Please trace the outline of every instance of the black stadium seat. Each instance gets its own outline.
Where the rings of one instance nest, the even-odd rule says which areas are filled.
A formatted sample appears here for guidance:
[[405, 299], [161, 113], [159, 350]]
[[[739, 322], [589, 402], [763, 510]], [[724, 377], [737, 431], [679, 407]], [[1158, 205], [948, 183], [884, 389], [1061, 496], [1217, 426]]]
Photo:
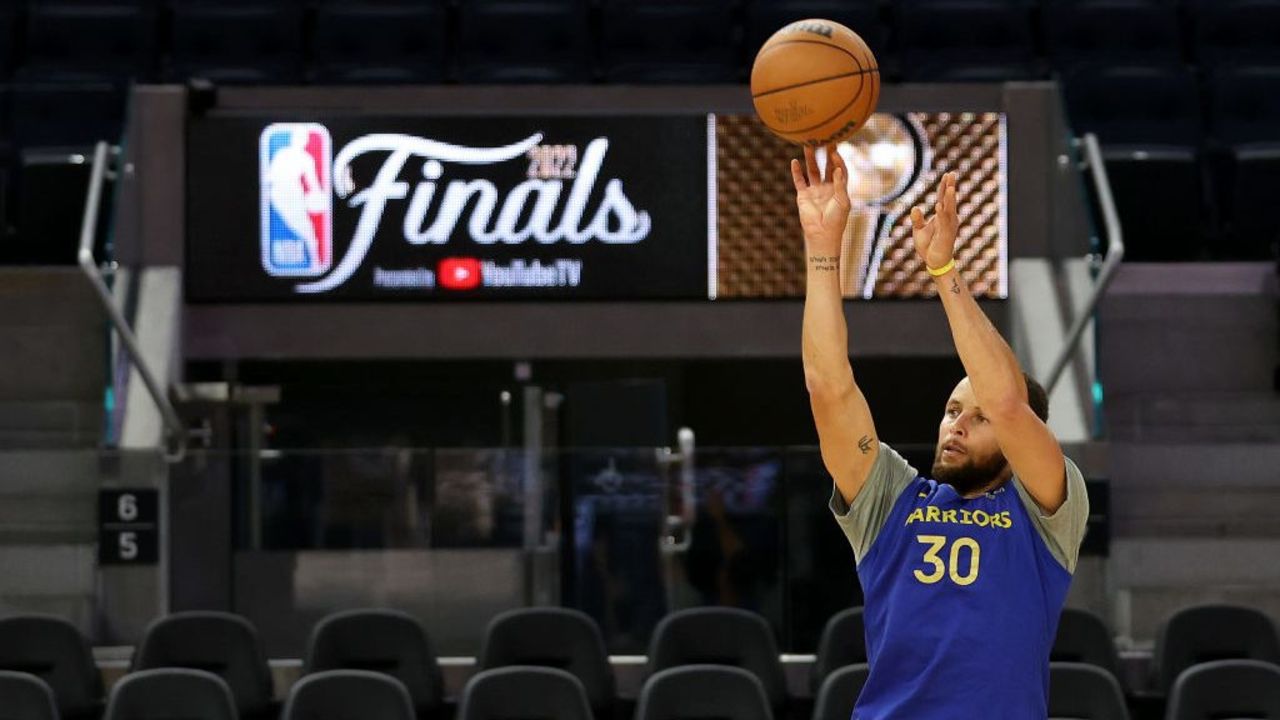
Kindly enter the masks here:
[[1127, 244], [1126, 258], [1137, 260], [1186, 260], [1195, 257], [1204, 227], [1204, 198], [1200, 164], [1201, 108], [1198, 82], [1191, 71], [1181, 66], [1080, 66], [1063, 78], [1069, 118], [1075, 134], [1097, 133]]
[[1219, 718], [1280, 718], [1280, 665], [1252, 660], [1221, 660], [1193, 666], [1182, 673], [1173, 686], [1169, 700], [1168, 720], [1215, 720]]
[[772, 707], [776, 710], [783, 707], [786, 701], [786, 687], [775, 638], [767, 622], [757, 614], [740, 609], [724, 607], [703, 607], [677, 611], [664, 617], [654, 630], [649, 651], [649, 668], [652, 673], [683, 665], [701, 664], [726, 665], [747, 670], [758, 678]]
[[316, 8], [314, 32], [311, 41], [311, 79], [316, 83], [357, 84], [426, 83], [443, 81], [446, 77], [448, 32], [446, 10], [440, 2], [400, 0], [371, 3], [353, 3], [340, 0], [327, 0]]
[[0, 669], [29, 673], [42, 679], [53, 692], [61, 717], [65, 720], [73, 718], [97, 718], [100, 713], [103, 690], [101, 675], [96, 667], [87, 642], [74, 625], [62, 618], [42, 615], [24, 615], [0, 619]]
[[1227, 605], [1202, 605], [1179, 610], [1161, 627], [1157, 639], [1155, 653], [1160, 689], [1167, 693], [1181, 673], [1188, 668], [1201, 663], [1229, 659], [1249, 659], [1280, 665], [1280, 636], [1273, 621], [1261, 611], [1247, 607]]
[[[458, 720], [543, 720], [551, 717], [557, 720], [593, 720], [592, 710], [582, 683], [573, 675], [563, 670], [551, 668], [525, 666], [485, 670], [472, 677], [464, 689], [457, 716]], [[601, 720], [611, 716], [595, 715]]]
[[591, 39], [589, 0], [468, 0], [458, 6], [458, 79], [468, 83], [531, 83], [590, 82], [594, 76], [594, 54]]
[[1177, 9], [1174, 5], [1141, 0], [1097, 0], [1090, 2], [1053, 3], [1043, 7], [1041, 25], [1047, 53], [1054, 68], [1060, 71], [1068, 71], [1083, 63], [1134, 64], [1175, 64], [1182, 61], [1181, 34]]
[[812, 687], [816, 692], [828, 675], [845, 666], [866, 663], [867, 659], [863, 610], [860, 606], [844, 610], [831, 617], [825, 625], [821, 635], [811, 678]]
[[0, 671], [0, 712], [6, 720], [58, 720], [58, 713], [52, 692], [44, 682], [37, 677], [28, 673], [8, 671]]
[[171, 8], [170, 56], [165, 76], [170, 81], [199, 77], [219, 83], [291, 83], [301, 80], [303, 32], [301, 8], [284, 3], [248, 2], [221, 2], [214, 0], [178, 0]]
[[615, 681], [601, 632], [593, 619], [580, 611], [563, 608], [521, 608], [502, 613], [493, 619], [486, 630], [478, 662], [480, 669], [485, 670], [517, 665], [550, 667], [569, 672], [582, 684], [590, 704], [599, 717], [605, 717], [616, 700]]
[[650, 677], [641, 690], [635, 720], [696, 720], [710, 718], [721, 720], [772, 720], [774, 716], [762, 685], [756, 676], [739, 668], [710, 665], [692, 665], [664, 670]]
[[1119, 666], [1117, 650], [1111, 633], [1102, 619], [1085, 610], [1065, 608], [1060, 616], [1054, 645], [1051, 650], [1050, 660], [1056, 662], [1089, 664], [1102, 669], [1114, 676], [1119, 677]]
[[272, 712], [272, 679], [269, 666], [261, 648], [256, 630], [246, 619], [233, 614], [217, 612], [184, 612], [172, 614], [154, 621], [148, 628], [134, 656], [133, 667], [136, 671], [158, 668], [187, 668], [203, 670], [219, 676], [230, 688], [241, 718], [267, 718]]
[[1275, 243], [1280, 236], [1280, 224], [1273, 210], [1275, 188], [1280, 187], [1280, 66], [1246, 67], [1225, 66], [1214, 72], [1209, 88], [1210, 162], [1213, 193], [1222, 219], [1224, 250], [1232, 258], [1266, 259], [1273, 256]]
[[830, 673], [823, 681], [817, 692], [815, 705], [812, 720], [848, 720], [869, 675], [869, 666], [864, 663], [843, 666]]
[[153, 79], [157, 27], [154, 9], [139, 2], [93, 2], [59, 0], [30, 4], [27, 11], [25, 48], [18, 75], [27, 80], [98, 80], [119, 81], [131, 79], [146, 81]]
[[1226, 64], [1280, 64], [1280, 44], [1276, 40], [1280, 35], [1280, 0], [1189, 0], [1186, 7], [1191, 20], [1195, 58], [1202, 67], [1210, 67]]
[[127, 675], [113, 687], [103, 720], [171, 720], [177, 718], [184, 720], [236, 720], [237, 716], [231, 692], [224, 682], [215, 675], [200, 670], [167, 668], [137, 672]]
[[903, 77], [910, 81], [995, 81], [1038, 78], [1043, 72], [1035, 53], [1031, 11], [1028, 5], [1007, 0], [907, 0], [894, 6], [898, 16], [898, 31]]
[[441, 671], [425, 630], [412, 616], [395, 610], [366, 609], [335, 613], [321, 620], [313, 630], [308, 649], [304, 669], [307, 674], [331, 670], [350, 669], [374, 671], [393, 677], [407, 689], [414, 709], [420, 718], [429, 718], [439, 711], [443, 698], [443, 685]]
[[14, 144], [19, 148], [46, 147], [87, 147], [98, 141], [118, 142], [122, 134], [126, 97], [122, 86], [107, 82], [85, 83], [17, 83], [10, 88], [10, 128]]
[[384, 674], [358, 670], [337, 670], [308, 675], [300, 680], [292, 687], [281, 720], [413, 720], [414, 712], [409, 695], [402, 683]]
[[1053, 662], [1050, 667], [1049, 718], [1070, 718], [1082, 720], [1128, 720], [1129, 716], [1123, 692], [1116, 677], [1102, 668], [1090, 664]]
[[731, 3], [720, 0], [601, 0], [601, 39], [605, 78], [614, 83], [709, 83], [732, 82], [738, 79], [738, 54], [741, 42]]

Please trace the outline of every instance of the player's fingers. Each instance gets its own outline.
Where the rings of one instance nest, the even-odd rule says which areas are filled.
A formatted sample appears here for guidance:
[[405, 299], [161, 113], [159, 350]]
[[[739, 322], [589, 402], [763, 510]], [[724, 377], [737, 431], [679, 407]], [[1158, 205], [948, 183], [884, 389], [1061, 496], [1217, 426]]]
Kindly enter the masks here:
[[815, 149], [810, 146], [805, 146], [804, 153], [808, 177], [811, 184], [819, 184], [821, 181], [821, 175], [818, 168]]
[[800, 163], [798, 159], [792, 159], [790, 165], [793, 182], [798, 193], [806, 189], [808, 185]]
[[924, 215], [921, 209], [917, 206], [912, 208], [910, 213], [911, 225], [911, 229], [914, 231], [921, 231], [924, 227]]

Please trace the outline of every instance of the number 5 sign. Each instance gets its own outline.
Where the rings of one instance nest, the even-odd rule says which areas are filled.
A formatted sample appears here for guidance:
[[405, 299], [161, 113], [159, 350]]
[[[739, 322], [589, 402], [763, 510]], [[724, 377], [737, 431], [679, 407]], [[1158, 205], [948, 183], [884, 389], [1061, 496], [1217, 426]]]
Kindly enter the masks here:
[[158, 560], [158, 493], [156, 489], [140, 488], [136, 489], [104, 489], [99, 492], [99, 542], [98, 557], [100, 565], [119, 564], [134, 564], [143, 565], [156, 564]]

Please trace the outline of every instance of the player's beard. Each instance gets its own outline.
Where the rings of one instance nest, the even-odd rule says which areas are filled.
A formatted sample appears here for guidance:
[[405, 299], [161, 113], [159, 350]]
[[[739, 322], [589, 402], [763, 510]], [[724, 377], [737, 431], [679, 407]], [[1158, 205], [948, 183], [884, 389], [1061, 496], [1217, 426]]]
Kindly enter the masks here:
[[1007, 468], [1007, 459], [998, 451], [990, 457], [980, 462], [975, 460], [971, 455], [966, 454], [964, 463], [948, 465], [941, 465], [941, 449], [939, 449], [934, 462], [932, 473], [935, 480], [952, 485], [960, 495], [965, 496], [986, 486], [996, 479]]

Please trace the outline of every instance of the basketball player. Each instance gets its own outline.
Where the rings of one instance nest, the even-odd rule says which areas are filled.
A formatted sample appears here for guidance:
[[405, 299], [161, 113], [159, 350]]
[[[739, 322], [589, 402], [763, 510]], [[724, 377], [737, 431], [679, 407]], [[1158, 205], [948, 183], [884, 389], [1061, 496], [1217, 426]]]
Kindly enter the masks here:
[[851, 370], [839, 282], [840, 246], [850, 207], [846, 169], [838, 153], [828, 148], [828, 177], [821, 177], [813, 150], [806, 148], [804, 165], [791, 161], [807, 258], [807, 286], [802, 343], [805, 375], [825, 466], [835, 481], [830, 507], [852, 547], [865, 597], [865, 625], [870, 674], [853, 712], [853, 720], [964, 720], [980, 718], [1043, 720], [1047, 715], [1049, 655], [1085, 528], [1089, 507], [1082, 475], [1046, 426], [1047, 400], [1044, 390], [1022, 372], [1014, 355], [973, 299], [953, 257], [958, 226], [955, 175], [942, 178], [932, 218], [913, 208], [911, 219], [916, 250], [935, 282], [967, 377], [955, 387], [943, 406], [930, 480], [877, 437], [872, 415]]

